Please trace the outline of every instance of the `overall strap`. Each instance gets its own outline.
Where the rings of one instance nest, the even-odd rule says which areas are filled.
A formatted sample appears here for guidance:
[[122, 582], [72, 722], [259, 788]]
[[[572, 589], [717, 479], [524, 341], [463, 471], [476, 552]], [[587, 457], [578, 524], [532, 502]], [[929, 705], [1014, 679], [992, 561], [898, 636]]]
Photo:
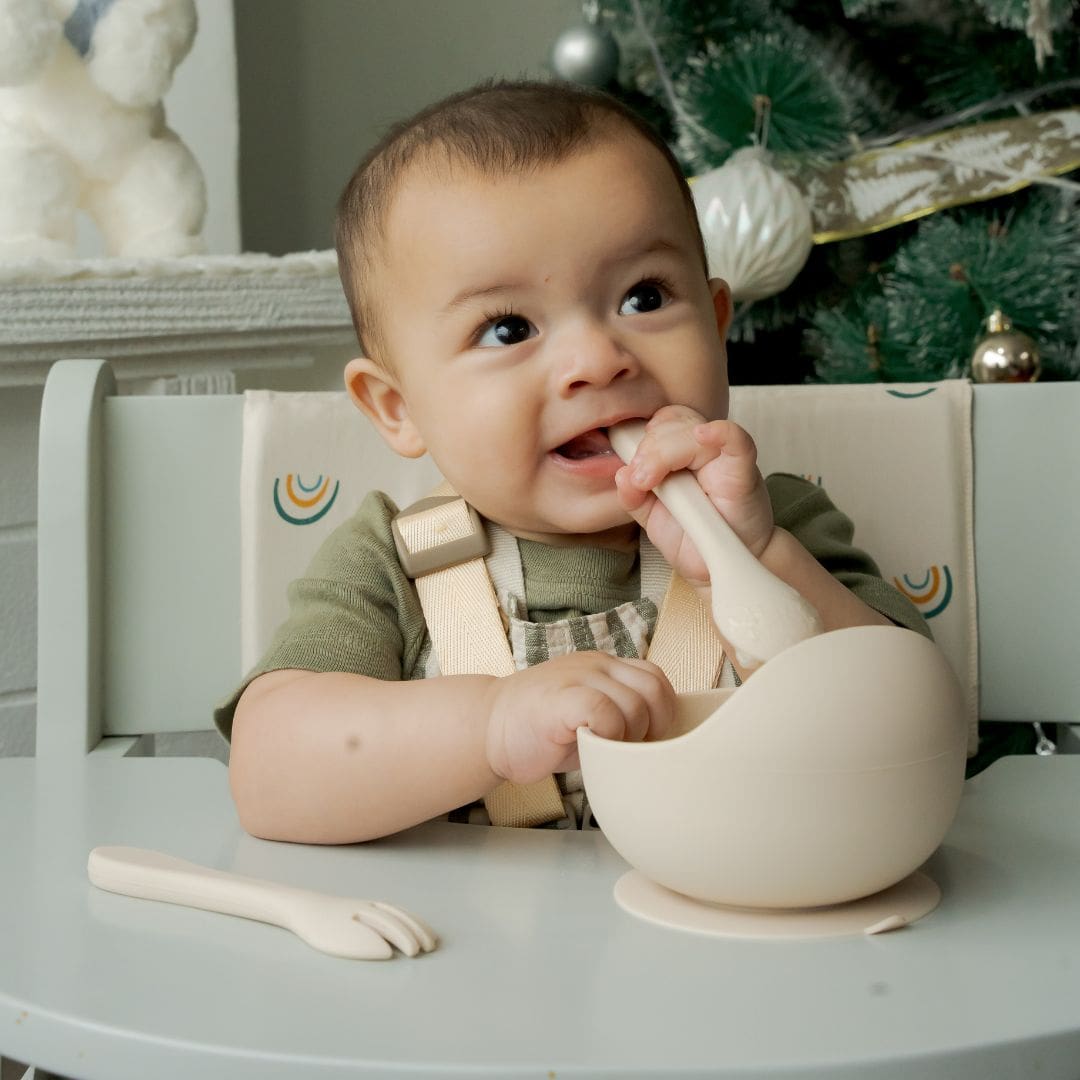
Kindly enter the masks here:
[[[441, 674], [484, 674], [502, 676], [514, 673], [515, 667], [494, 590], [483, 559], [490, 547], [484, 527], [474, 509], [444, 484], [426, 498], [402, 511], [391, 524], [401, 566], [414, 579]], [[491, 822], [496, 825], [529, 827], [564, 818], [565, 810], [556, 780], [551, 776], [526, 786], [504, 782], [483, 799]]]

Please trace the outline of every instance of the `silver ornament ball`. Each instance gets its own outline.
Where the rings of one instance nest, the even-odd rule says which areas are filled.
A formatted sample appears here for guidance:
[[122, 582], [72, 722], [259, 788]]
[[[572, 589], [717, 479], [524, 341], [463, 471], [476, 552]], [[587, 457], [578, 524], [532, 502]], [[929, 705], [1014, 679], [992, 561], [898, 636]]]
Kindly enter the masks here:
[[592, 87], [603, 87], [612, 81], [617, 73], [619, 61], [618, 45], [610, 33], [598, 27], [585, 25], [569, 28], [560, 34], [554, 43], [551, 55], [552, 67], [559, 77], [568, 81]]
[[1028, 382], [1037, 380], [1041, 372], [1041, 362], [1037, 343], [1027, 335], [1013, 329], [1008, 319], [999, 311], [994, 311], [987, 321], [988, 334], [977, 345], [972, 357], [971, 368], [972, 379], [979, 383], [1005, 383]]

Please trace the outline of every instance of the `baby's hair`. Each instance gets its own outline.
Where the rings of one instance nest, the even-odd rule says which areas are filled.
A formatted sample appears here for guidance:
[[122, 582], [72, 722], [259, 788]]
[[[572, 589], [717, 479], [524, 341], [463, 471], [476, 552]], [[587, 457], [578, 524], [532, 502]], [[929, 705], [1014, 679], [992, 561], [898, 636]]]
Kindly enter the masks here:
[[391, 128], [360, 163], [338, 201], [335, 233], [340, 275], [362, 353], [386, 366], [389, 358], [382, 354], [377, 316], [370, 292], [373, 272], [385, 235], [385, 219], [397, 189], [408, 169], [417, 161], [442, 159], [447, 165], [462, 164], [486, 176], [515, 175], [560, 162], [581, 149], [608, 136], [620, 122], [656, 148], [667, 163], [679, 187], [693, 225], [704, 267], [707, 261], [689, 185], [674, 155], [653, 127], [611, 95], [563, 82], [490, 80], [439, 101]]

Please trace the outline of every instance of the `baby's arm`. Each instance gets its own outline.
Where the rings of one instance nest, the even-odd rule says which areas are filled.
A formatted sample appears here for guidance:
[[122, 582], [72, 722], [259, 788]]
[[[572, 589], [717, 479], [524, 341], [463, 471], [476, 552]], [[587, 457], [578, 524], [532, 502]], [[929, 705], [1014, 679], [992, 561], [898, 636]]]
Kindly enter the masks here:
[[526, 784], [558, 771], [577, 768], [576, 729], [585, 725], [604, 737], [632, 741], [663, 736], [674, 719], [674, 692], [660, 670], [646, 661], [626, 660], [593, 651], [556, 658], [506, 677], [456, 676], [395, 682], [359, 675], [286, 670], [264, 674], [250, 684], [238, 703], [233, 723], [229, 779], [243, 827], [261, 838], [310, 843], [351, 843], [390, 834], [476, 800], [507, 779]]
[[[651, 490], [671, 472], [686, 468], [692, 470], [710, 499], [749, 550], [775, 575], [797, 589], [818, 611], [825, 631], [860, 625], [892, 625], [887, 618], [868, 606], [827, 570], [787, 531], [775, 526], [766, 484], [757, 466], [757, 451], [751, 435], [732, 421], [707, 421], [685, 406], [667, 406], [648, 422], [646, 433], [632, 461], [617, 474], [616, 481], [622, 504], [642, 526], [663, 556], [700, 592], [709, 607], [707, 570], [696, 548]], [[750, 673], [736, 663], [741, 677]], [[734, 662], [735, 649], [725, 649]]]

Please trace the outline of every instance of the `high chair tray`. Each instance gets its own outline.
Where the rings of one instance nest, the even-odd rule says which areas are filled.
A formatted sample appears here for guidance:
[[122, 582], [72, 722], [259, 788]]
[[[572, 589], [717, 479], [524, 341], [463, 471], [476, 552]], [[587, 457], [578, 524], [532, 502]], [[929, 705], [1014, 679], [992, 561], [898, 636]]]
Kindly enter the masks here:
[[[263, 1079], [336, 1077], [544, 1077], [901, 1078], [964, 1080], [1037, 1075], [1045, 1080], [1076, 1080], [1080, 1041], [1080, 756], [1004, 758], [967, 785], [958, 820], [926, 870], [944, 891], [940, 908], [919, 923], [879, 937], [784, 943], [708, 939], [651, 925], [619, 910], [611, 890], [627, 866], [599, 833], [509, 830], [432, 823], [383, 841], [345, 847], [318, 847], [257, 841], [240, 830], [222, 765], [201, 759], [0, 759], [0, 1053], [70, 1077]], [[324, 956], [275, 926], [102, 892], [87, 880], [87, 855], [98, 844], [147, 847], [219, 869], [334, 893], [386, 897], [425, 916], [440, 934], [441, 948], [423, 957], [372, 964]]]

